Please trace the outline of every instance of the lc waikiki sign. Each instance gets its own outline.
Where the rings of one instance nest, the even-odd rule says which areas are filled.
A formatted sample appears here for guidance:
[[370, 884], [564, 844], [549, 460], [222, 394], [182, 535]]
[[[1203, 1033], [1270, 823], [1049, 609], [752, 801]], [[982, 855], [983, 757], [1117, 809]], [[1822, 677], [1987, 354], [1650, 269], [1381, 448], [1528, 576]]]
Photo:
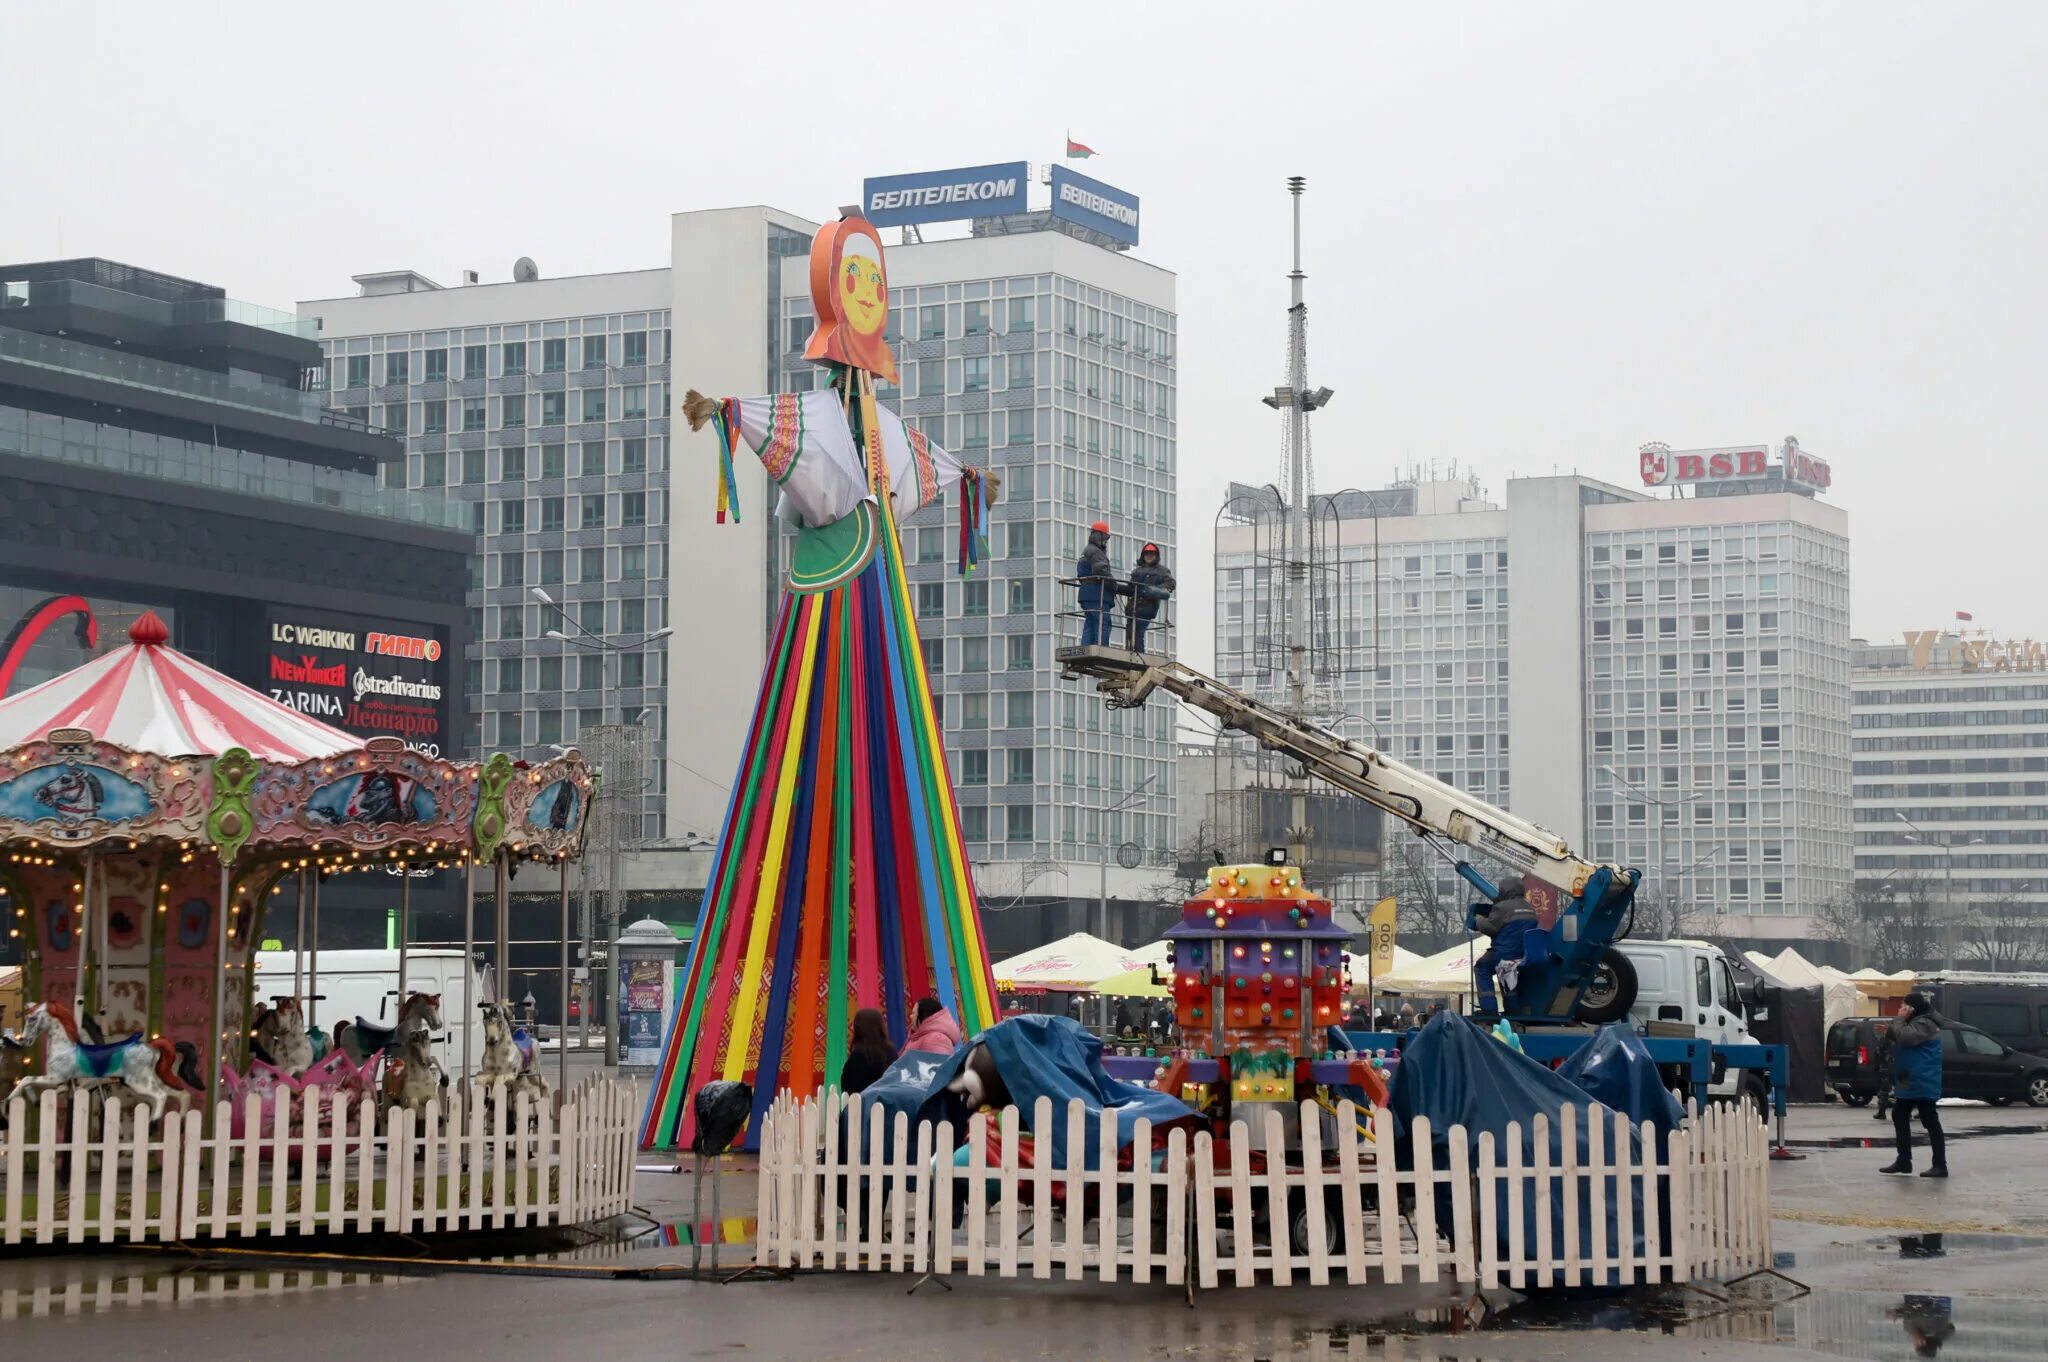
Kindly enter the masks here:
[[1788, 437], [1778, 449], [1778, 464], [1774, 470], [1770, 462], [1772, 451], [1768, 445], [1744, 446], [1675, 451], [1658, 441], [1645, 445], [1639, 450], [1640, 474], [1645, 487], [1769, 479], [1775, 473], [1785, 481], [1818, 490], [1828, 489], [1833, 481], [1829, 464], [1802, 451], [1795, 437]]

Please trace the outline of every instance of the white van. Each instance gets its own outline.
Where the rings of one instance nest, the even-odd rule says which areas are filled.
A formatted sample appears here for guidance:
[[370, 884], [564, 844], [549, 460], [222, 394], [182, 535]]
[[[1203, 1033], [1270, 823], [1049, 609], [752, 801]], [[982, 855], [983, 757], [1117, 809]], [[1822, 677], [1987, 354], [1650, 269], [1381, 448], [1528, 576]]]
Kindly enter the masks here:
[[[398, 1005], [398, 951], [394, 949], [323, 950], [318, 957], [317, 988], [302, 986], [300, 991], [319, 995], [306, 1006], [318, 1028], [332, 1036], [335, 1022], [359, 1018], [387, 1028], [395, 1024]], [[482, 1036], [475, 1004], [486, 997], [478, 974], [459, 949], [412, 948], [406, 954], [406, 991], [439, 994], [443, 1030], [435, 1034], [437, 1056], [451, 1082], [464, 1074], [465, 1038], [470, 1069], [481, 1061]], [[255, 996], [259, 1002], [294, 993], [294, 951], [259, 951], [255, 958]]]

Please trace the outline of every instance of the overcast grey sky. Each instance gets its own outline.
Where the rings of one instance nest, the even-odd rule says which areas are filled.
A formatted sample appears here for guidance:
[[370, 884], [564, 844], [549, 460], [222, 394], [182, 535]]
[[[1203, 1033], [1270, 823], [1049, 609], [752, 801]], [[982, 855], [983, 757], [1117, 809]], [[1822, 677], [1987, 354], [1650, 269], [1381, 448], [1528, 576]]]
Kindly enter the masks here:
[[685, 3], [123, 4], [10, 0], [0, 10], [10, 131], [0, 258], [97, 253], [225, 285], [233, 295], [277, 305], [349, 292], [353, 272], [412, 266], [448, 283], [466, 266], [498, 279], [525, 253], [551, 275], [665, 266], [670, 211], [758, 201], [819, 217], [856, 198], [863, 175], [1058, 156], [1066, 129], [1103, 153], [1087, 170], [1144, 198], [1144, 257], [1179, 272], [1182, 346], [1180, 527], [1191, 614], [1207, 611], [1206, 546], [1223, 482], [1276, 476], [1278, 419], [1256, 400], [1281, 379], [1289, 174], [1307, 175], [1312, 379], [1339, 394], [1315, 430], [1318, 486], [1378, 485], [1407, 460], [1458, 461], [1499, 494], [1508, 475], [1571, 469], [1629, 484], [1644, 440], [1686, 448], [1798, 437], [1835, 469], [1834, 498], [1851, 512], [1855, 631], [1875, 637], [1949, 621], [1957, 608], [2010, 635], [2048, 635], [2041, 591], [2043, 376], [2047, 369], [2048, 7], [2040, 4], [1345, 4], [710, 5]]

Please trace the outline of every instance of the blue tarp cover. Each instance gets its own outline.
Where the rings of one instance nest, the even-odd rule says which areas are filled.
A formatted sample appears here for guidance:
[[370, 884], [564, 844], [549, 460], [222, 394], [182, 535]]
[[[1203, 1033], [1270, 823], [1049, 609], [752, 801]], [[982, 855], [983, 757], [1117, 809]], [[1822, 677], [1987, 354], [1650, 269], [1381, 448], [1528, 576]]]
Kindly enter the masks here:
[[[1533, 1118], [1540, 1113], [1549, 1116], [1546, 1157], [1553, 1168], [1561, 1161], [1560, 1109], [1574, 1107], [1576, 1156], [1582, 1167], [1589, 1159], [1587, 1120], [1596, 1102], [1583, 1089], [1497, 1040], [1463, 1018], [1442, 1013], [1425, 1025], [1405, 1049], [1391, 1088], [1389, 1111], [1396, 1121], [1395, 1154], [1399, 1168], [1414, 1167], [1411, 1126], [1417, 1115], [1429, 1118], [1432, 1163], [1439, 1168], [1446, 1162], [1451, 1127], [1463, 1126], [1475, 1165], [1480, 1134], [1493, 1133], [1497, 1161], [1506, 1163], [1510, 1124], [1518, 1124], [1522, 1167], [1534, 1166]], [[1495, 1220], [1503, 1251], [1536, 1257], [1536, 1202], [1534, 1181], [1523, 1181], [1524, 1244], [1511, 1244], [1506, 1184], [1500, 1187]], [[1552, 1179], [1552, 1261], [1564, 1260], [1563, 1180]], [[1608, 1219], [1607, 1242], [1612, 1243], [1618, 1231], [1616, 1191], [1611, 1175], [1604, 1198]], [[1579, 1196], [1579, 1244], [1591, 1244], [1590, 1196]], [[1638, 1250], [1646, 1252], [1640, 1192], [1635, 1197], [1633, 1224]], [[1609, 1166], [1614, 1162], [1610, 1114], [1603, 1144]], [[1439, 1189], [1439, 1217], [1451, 1215], [1448, 1188]], [[1640, 1163], [1640, 1141], [1630, 1134], [1630, 1159]], [[1623, 1284], [1596, 1280], [1594, 1286]]]
[[1648, 1120], [1656, 1128], [1659, 1156], [1668, 1149], [1668, 1135], [1683, 1123], [1683, 1109], [1667, 1088], [1641, 1038], [1628, 1025], [1617, 1023], [1600, 1028], [1558, 1068], [1558, 1076], [1572, 1083], [1611, 1112], [1625, 1113], [1636, 1128]]
[[1069, 1018], [1029, 1015], [1008, 1019], [972, 1038], [948, 1056], [913, 1052], [903, 1057], [862, 1094], [864, 1125], [870, 1118], [864, 1113], [878, 1103], [885, 1110], [885, 1141], [893, 1139], [894, 1112], [908, 1112], [913, 1132], [918, 1120], [953, 1121], [955, 1139], [963, 1138], [968, 1115], [964, 1102], [943, 1090], [959, 1073], [973, 1045], [985, 1044], [1029, 1131], [1036, 1101], [1041, 1094], [1052, 1099], [1055, 1118], [1051, 1132], [1032, 1131], [1033, 1136], [1050, 1139], [1053, 1167], [1066, 1167], [1067, 1103], [1078, 1096], [1086, 1111], [1086, 1167], [1094, 1168], [1099, 1144], [1099, 1121], [1102, 1110], [1115, 1109], [1121, 1146], [1128, 1144], [1137, 1119], [1150, 1118], [1156, 1130], [1172, 1122], [1196, 1120], [1196, 1112], [1172, 1096], [1110, 1077], [1102, 1064], [1102, 1042]]

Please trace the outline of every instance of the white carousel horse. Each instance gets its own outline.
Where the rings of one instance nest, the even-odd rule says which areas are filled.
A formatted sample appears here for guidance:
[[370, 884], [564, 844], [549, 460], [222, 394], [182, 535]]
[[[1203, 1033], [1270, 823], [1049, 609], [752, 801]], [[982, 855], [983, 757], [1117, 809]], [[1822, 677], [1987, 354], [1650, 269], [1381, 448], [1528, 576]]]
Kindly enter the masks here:
[[178, 1051], [167, 1041], [145, 1043], [139, 1034], [105, 1046], [82, 1043], [77, 1022], [69, 1006], [58, 1002], [39, 1003], [28, 1009], [19, 1041], [25, 1047], [42, 1038], [47, 1041], [44, 1073], [22, 1078], [8, 1097], [66, 1088], [89, 1092], [119, 1081], [151, 1107], [151, 1121], [161, 1118], [166, 1102], [190, 1100], [177, 1079]]
[[256, 1028], [254, 1046], [260, 1056], [275, 1068], [293, 1077], [300, 1077], [312, 1066], [316, 1057], [299, 1001], [296, 997], [278, 996], [273, 998], [275, 1006], [265, 1011]]
[[488, 1094], [500, 1088], [515, 1098], [522, 1091], [533, 1093], [536, 1103], [547, 1100], [550, 1090], [538, 1066], [534, 1039], [524, 1029], [515, 1026], [509, 1008], [501, 1002], [480, 1003], [484, 1044], [477, 1077]]
[[385, 1109], [399, 1107], [417, 1113], [439, 1093], [444, 1072], [433, 1054], [431, 1032], [442, 1029], [438, 994], [413, 993], [409, 996], [400, 1010], [397, 1030], [402, 1039], [397, 1055], [388, 1062], [383, 1077], [382, 1090]]

